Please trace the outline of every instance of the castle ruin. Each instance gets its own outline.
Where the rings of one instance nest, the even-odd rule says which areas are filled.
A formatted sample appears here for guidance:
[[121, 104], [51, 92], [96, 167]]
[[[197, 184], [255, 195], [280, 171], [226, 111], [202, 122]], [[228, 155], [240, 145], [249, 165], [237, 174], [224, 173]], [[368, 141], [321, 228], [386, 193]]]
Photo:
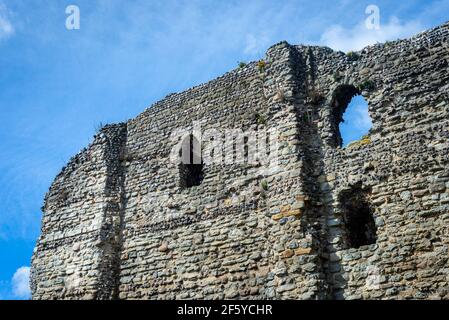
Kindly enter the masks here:
[[[71, 159], [54, 181], [45, 199], [41, 232], [32, 259], [31, 282], [33, 299], [449, 299], [449, 22], [408, 39], [370, 46], [356, 53], [346, 54], [323, 47], [279, 43], [269, 48], [263, 61], [250, 63], [207, 83], [167, 97], [128, 122], [104, 126], [87, 148]], [[373, 125], [368, 136], [346, 147], [342, 147], [339, 125], [345, 110], [352, 97], [360, 94], [367, 100]], [[276, 150], [267, 148], [255, 155], [252, 161], [234, 161], [237, 150], [242, 150], [245, 160], [262, 144], [264, 132], [276, 132]], [[208, 130], [220, 136], [222, 129], [240, 129], [244, 138], [221, 144], [203, 135]], [[202, 160], [212, 151], [223, 155], [217, 163], [209, 164]], [[172, 160], [187, 155], [193, 163]]]

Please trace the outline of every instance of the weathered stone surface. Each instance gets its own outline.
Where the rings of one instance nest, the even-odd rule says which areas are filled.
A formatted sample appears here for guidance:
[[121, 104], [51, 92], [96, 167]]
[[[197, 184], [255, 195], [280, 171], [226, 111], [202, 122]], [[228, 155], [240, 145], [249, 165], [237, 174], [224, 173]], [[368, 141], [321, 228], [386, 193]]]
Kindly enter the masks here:
[[[46, 196], [43, 212], [42, 231], [33, 256], [31, 278], [33, 299], [331, 299], [449, 299], [449, 293], [449, 142], [449, 52], [448, 47], [449, 27], [447, 23], [409, 39], [370, 46], [358, 52], [358, 59], [353, 61], [343, 53], [315, 46], [294, 46], [282, 41], [268, 50], [263, 65], [254, 62], [207, 83], [167, 97], [128, 122], [104, 127], [95, 137], [91, 145], [73, 158], [56, 178]], [[248, 163], [205, 165], [203, 182], [188, 189], [182, 183], [183, 168], [169, 159], [175, 143], [171, 137], [176, 129], [194, 130], [194, 121], [201, 123], [201, 130], [238, 128], [244, 131], [274, 129], [280, 134], [277, 166]], [[370, 206], [376, 231], [375, 242], [352, 247], [343, 199], [356, 186], [361, 190]], [[363, 94], [368, 102], [373, 125], [369, 135], [343, 149], [338, 126], [346, 104], [354, 94]], [[275, 155], [271, 153], [260, 155], [270, 160]], [[205, 142], [202, 153], [211, 149]]]
[[303, 255], [310, 254], [311, 252], [311, 248], [298, 248], [300, 249], [296, 249], [294, 252], [295, 255]]

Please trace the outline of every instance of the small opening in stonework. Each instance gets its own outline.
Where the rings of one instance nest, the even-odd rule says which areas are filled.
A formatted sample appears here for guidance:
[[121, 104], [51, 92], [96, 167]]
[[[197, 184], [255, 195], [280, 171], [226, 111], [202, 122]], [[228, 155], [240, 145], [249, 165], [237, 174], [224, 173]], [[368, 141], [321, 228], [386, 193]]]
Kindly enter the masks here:
[[355, 186], [351, 190], [341, 194], [340, 201], [343, 211], [343, 218], [346, 234], [346, 238], [347, 246], [351, 248], [357, 248], [364, 245], [374, 244], [377, 238], [376, 233], [377, 232], [373, 214], [373, 209], [369, 199], [370, 194], [370, 190], [362, 190], [360, 186]]
[[351, 85], [342, 85], [335, 90], [332, 103], [334, 123], [336, 132], [335, 135], [335, 146], [345, 146], [354, 141], [362, 139], [362, 137], [368, 134], [372, 126], [372, 121], [368, 109], [368, 104], [358, 89]]
[[245, 162], [247, 162], [249, 153], [248, 141], [248, 137], [246, 135], [244, 138], [244, 156]]
[[266, 151], [266, 156], [269, 157], [270, 155], [271, 150], [270, 147], [271, 147], [270, 142], [270, 136], [267, 134], [265, 141]]
[[343, 115], [343, 119], [339, 127], [342, 139], [342, 145], [345, 146], [354, 141], [360, 140], [364, 136], [368, 134], [372, 126], [372, 121], [368, 111], [368, 104], [366, 100], [361, 95], [357, 95], [353, 97], [348, 105], [346, 110]]
[[201, 145], [197, 138], [192, 135], [187, 136], [182, 143], [180, 152], [181, 162], [179, 166], [180, 179], [180, 183], [181, 187], [188, 188], [200, 185], [203, 180], [204, 176], [204, 167], [201, 154]]

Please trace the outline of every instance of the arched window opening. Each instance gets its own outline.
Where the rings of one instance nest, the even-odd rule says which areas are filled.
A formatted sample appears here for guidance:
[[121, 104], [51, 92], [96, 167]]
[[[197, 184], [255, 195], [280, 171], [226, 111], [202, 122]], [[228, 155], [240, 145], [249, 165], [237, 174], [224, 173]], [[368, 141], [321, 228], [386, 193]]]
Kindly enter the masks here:
[[343, 211], [343, 218], [346, 234], [346, 243], [349, 248], [357, 248], [364, 245], [375, 244], [377, 237], [376, 233], [377, 231], [373, 215], [373, 209], [369, 199], [371, 193], [370, 190], [362, 190], [361, 186], [356, 186], [349, 191], [342, 193], [340, 197], [340, 201]]
[[187, 136], [182, 143], [180, 152], [181, 162], [179, 167], [180, 179], [180, 186], [184, 188], [188, 188], [200, 185], [203, 180], [204, 176], [204, 172], [203, 171], [204, 167], [202, 159], [201, 150], [201, 145], [197, 138], [192, 135]]
[[335, 130], [335, 146], [346, 146], [351, 142], [362, 139], [362, 137], [368, 134], [372, 126], [372, 121], [368, 109], [368, 103], [363, 97], [358, 89], [351, 85], [343, 85], [338, 87], [334, 93], [332, 105]]

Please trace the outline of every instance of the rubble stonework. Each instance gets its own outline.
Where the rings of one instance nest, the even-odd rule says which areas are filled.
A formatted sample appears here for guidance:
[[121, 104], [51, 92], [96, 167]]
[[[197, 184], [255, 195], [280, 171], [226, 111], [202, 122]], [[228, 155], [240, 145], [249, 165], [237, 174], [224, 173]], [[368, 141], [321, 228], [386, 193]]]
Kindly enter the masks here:
[[[449, 22], [408, 39], [370, 46], [352, 55], [317, 46], [297, 46], [282, 42], [269, 48], [263, 63], [254, 62], [230, 72], [210, 82], [167, 97], [128, 122], [104, 127], [95, 137], [91, 145], [73, 158], [56, 178], [45, 199], [41, 232], [32, 259], [31, 284], [33, 299], [420, 299], [449, 299], [449, 64]], [[194, 122], [202, 129], [238, 128], [246, 132], [262, 132], [274, 128], [278, 134], [278, 153], [261, 156], [277, 164], [239, 163], [204, 164], [200, 185], [184, 187], [179, 164], [168, 160], [175, 145], [172, 135], [176, 129], [194, 130]], [[355, 94], [362, 94], [368, 102], [373, 125], [369, 135], [343, 149], [338, 126], [348, 102]], [[372, 231], [370, 243], [358, 243], [357, 223], [352, 222], [362, 205], [369, 211]]]

